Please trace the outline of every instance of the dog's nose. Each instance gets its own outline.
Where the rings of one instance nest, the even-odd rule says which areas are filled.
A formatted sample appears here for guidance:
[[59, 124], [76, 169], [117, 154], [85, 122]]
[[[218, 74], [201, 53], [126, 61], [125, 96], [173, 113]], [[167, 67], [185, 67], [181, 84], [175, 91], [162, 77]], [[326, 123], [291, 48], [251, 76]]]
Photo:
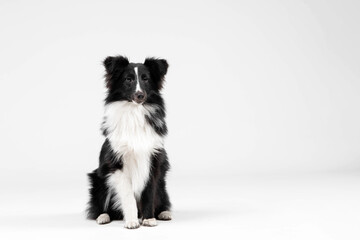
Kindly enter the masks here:
[[143, 92], [137, 91], [134, 95], [134, 101], [138, 102], [136, 103], [141, 103], [145, 101], [145, 94]]
[[144, 98], [144, 94], [142, 92], [139, 92], [135, 93], [136, 98], [140, 100], [142, 100]]

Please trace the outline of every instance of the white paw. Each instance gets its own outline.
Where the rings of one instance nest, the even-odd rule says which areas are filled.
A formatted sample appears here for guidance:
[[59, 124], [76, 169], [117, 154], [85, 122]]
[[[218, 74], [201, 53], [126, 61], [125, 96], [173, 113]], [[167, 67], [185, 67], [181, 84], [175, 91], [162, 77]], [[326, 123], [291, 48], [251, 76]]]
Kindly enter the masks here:
[[99, 215], [97, 219], [96, 220], [97, 223], [100, 224], [105, 224], [110, 222], [110, 218], [108, 214], [106, 213], [102, 213], [104, 214]]
[[134, 220], [126, 221], [124, 227], [130, 229], [135, 229], [140, 227], [140, 225], [138, 219]]
[[172, 218], [171, 212], [169, 211], [164, 211], [162, 212], [158, 215], [158, 218], [161, 220], [171, 220]]
[[145, 226], [147, 226], [152, 227], [157, 225], [157, 222], [155, 218], [150, 218], [152, 219], [145, 219], [142, 221], [142, 225]]

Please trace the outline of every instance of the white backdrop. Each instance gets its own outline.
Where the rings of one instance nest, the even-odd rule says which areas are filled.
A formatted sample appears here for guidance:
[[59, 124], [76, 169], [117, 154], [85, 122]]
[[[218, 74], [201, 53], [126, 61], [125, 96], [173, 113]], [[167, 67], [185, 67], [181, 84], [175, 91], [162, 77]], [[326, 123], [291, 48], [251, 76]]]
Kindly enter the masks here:
[[[40, 191], [77, 184], [82, 191], [79, 196], [86, 195], [86, 173], [97, 167], [98, 155], [103, 139], [99, 130], [102, 119], [104, 92], [102, 60], [107, 56], [121, 54], [128, 56], [131, 61], [142, 62], [147, 55], [165, 58], [170, 63], [164, 94], [168, 109], [169, 134], [166, 144], [172, 166], [170, 177], [174, 182], [186, 176], [203, 176], [208, 178], [249, 174], [286, 174], [316, 172], [346, 172], [360, 169], [360, 58], [359, 3], [355, 1], [87, 1], [2, 1], [0, 3], [0, 96], [1, 122], [0, 126], [1, 186], [16, 194], [25, 189], [29, 190], [37, 183], [44, 184], [43, 178], [47, 177], [46, 183]], [[13, 195], [8, 194], [8, 201], [13, 201]], [[82, 197], [75, 207], [84, 203]], [[25, 206], [23, 211], [32, 211]]]

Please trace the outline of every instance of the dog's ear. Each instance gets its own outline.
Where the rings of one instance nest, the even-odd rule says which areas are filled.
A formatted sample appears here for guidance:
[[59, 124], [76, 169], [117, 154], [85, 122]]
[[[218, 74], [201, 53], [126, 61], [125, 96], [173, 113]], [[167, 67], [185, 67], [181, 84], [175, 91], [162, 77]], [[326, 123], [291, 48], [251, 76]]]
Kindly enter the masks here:
[[152, 78], [157, 85], [158, 89], [160, 90], [162, 89], [165, 78], [167, 71], [169, 65], [165, 59], [147, 58], [146, 57], [144, 64], [149, 70]]
[[120, 72], [129, 64], [129, 60], [125, 57], [121, 56], [117, 56], [113, 57], [114, 56], [108, 56], [103, 62], [103, 64], [106, 70], [105, 80], [106, 82], [106, 86], [109, 88], [111, 85], [112, 81], [112, 77], [115, 73]]

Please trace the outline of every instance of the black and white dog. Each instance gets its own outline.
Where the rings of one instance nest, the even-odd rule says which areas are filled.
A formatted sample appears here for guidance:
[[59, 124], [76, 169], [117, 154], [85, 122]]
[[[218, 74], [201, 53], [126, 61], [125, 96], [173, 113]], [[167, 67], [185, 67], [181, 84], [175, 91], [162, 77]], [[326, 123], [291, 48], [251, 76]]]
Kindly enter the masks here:
[[130, 63], [127, 58], [120, 56], [106, 58], [104, 64], [106, 71], [106, 84], [108, 91], [105, 101], [105, 111], [102, 129], [105, 141], [101, 149], [98, 168], [89, 174], [90, 184], [90, 198], [87, 213], [89, 219], [96, 219], [98, 224], [104, 224], [114, 220], [125, 219], [125, 228], [131, 229], [140, 227], [139, 217], [143, 226], [157, 226], [156, 220], [171, 220], [170, 203], [166, 188], [165, 176], [169, 168], [168, 158], [163, 146], [164, 138], [167, 133], [167, 127], [165, 121], [165, 108], [163, 99], [160, 93], [168, 67], [167, 61], [163, 59], [147, 58], [144, 63]]

